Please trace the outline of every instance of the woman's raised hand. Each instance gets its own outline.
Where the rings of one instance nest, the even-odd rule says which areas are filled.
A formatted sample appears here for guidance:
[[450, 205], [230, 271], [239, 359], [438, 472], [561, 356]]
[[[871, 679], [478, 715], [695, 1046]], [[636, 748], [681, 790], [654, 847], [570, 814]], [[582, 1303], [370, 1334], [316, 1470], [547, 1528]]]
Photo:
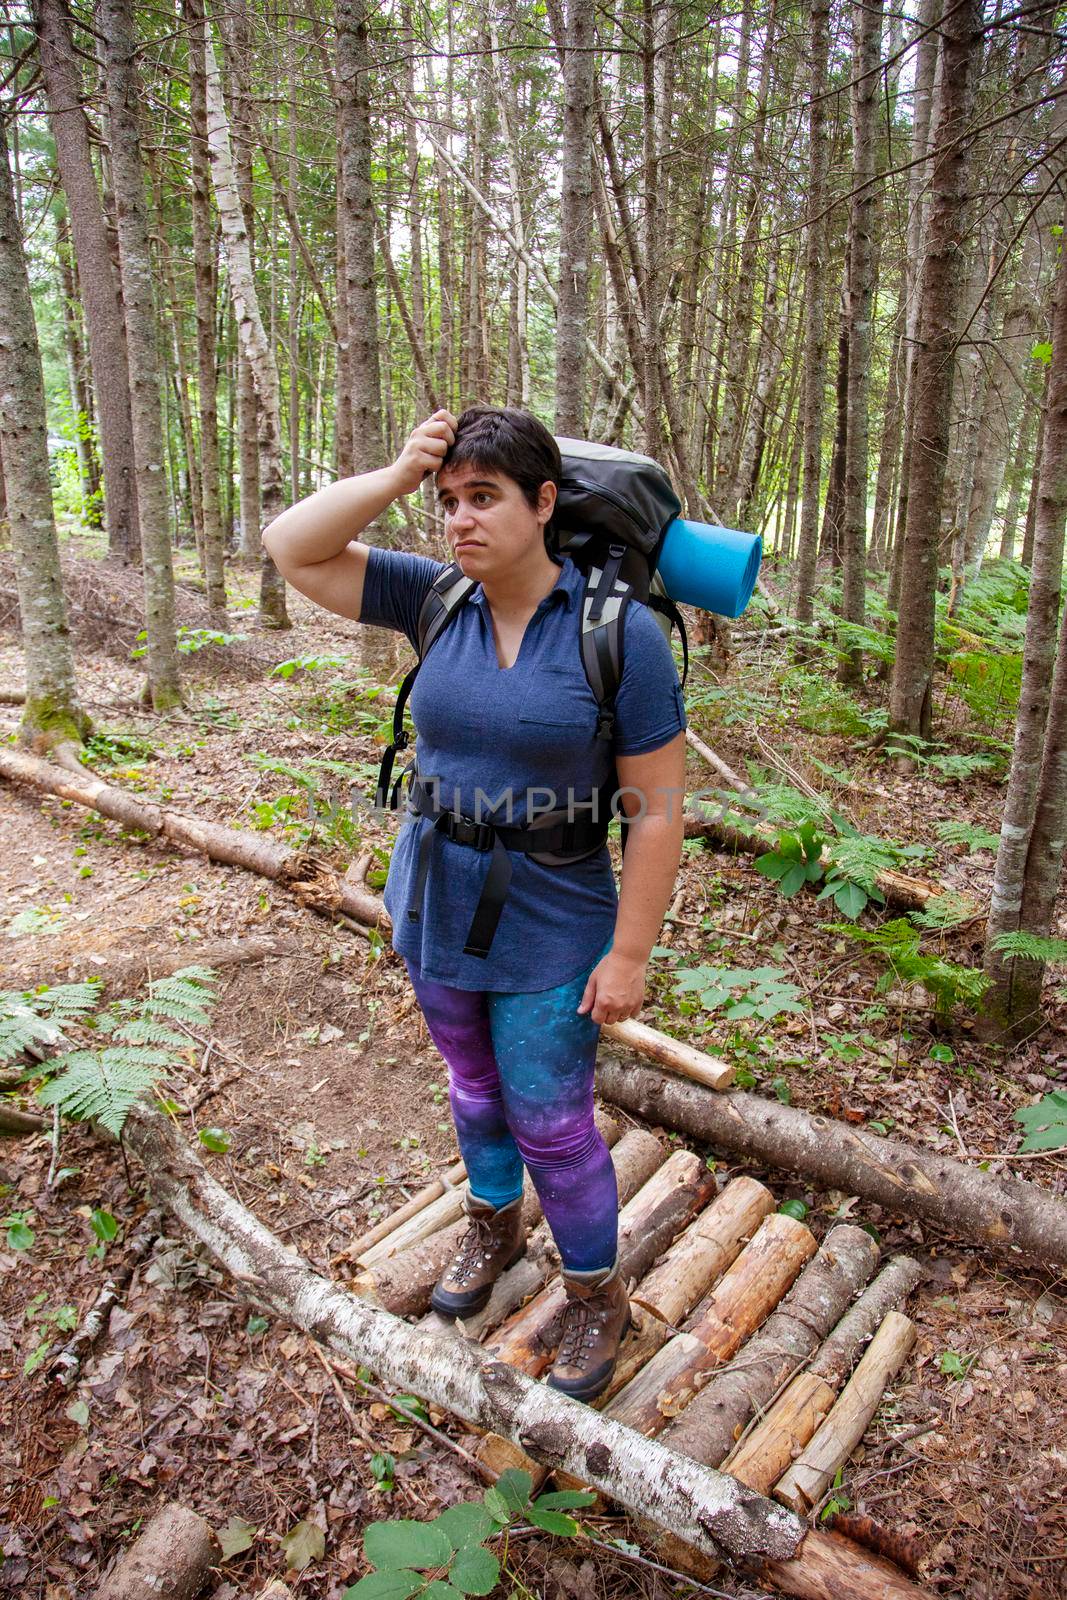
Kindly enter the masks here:
[[444, 408], [434, 412], [431, 417], [418, 425], [410, 435], [394, 465], [394, 470], [400, 481], [399, 493], [408, 494], [417, 489], [428, 473], [436, 473], [441, 467], [445, 454], [454, 442], [457, 418]]

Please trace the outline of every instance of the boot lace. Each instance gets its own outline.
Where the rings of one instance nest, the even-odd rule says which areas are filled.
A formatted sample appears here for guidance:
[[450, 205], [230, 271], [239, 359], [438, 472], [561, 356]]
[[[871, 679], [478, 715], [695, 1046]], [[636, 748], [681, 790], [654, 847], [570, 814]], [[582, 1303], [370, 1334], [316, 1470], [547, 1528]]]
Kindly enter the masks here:
[[470, 1225], [460, 1241], [451, 1277], [460, 1284], [470, 1277], [480, 1263], [480, 1258], [487, 1255], [495, 1243], [493, 1216], [475, 1216], [470, 1219]]
[[606, 1298], [601, 1295], [584, 1299], [570, 1298], [558, 1318], [561, 1334], [556, 1360], [558, 1365], [580, 1365], [584, 1354], [592, 1345], [600, 1330], [601, 1315], [606, 1308]]

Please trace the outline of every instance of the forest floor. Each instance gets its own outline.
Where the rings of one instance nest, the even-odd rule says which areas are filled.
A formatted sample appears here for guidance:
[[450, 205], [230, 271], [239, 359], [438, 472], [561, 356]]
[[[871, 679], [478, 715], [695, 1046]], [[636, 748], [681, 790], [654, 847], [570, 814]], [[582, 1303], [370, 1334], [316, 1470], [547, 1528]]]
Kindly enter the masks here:
[[[212, 1600], [243, 1600], [291, 1565], [281, 1540], [300, 1522], [323, 1529], [326, 1553], [289, 1576], [295, 1594], [336, 1600], [363, 1570], [361, 1531], [372, 1519], [425, 1515], [482, 1491], [462, 1460], [331, 1374], [308, 1339], [249, 1310], [238, 1289], [165, 1219], [73, 1388], [48, 1380], [49, 1362], [125, 1254], [151, 1201], [142, 1175], [82, 1126], [64, 1126], [57, 1179], [49, 1190], [50, 1136], [6, 1143], [0, 1153], [1, 1209], [34, 1230], [29, 1248], [0, 1247], [0, 1595], [82, 1600], [161, 1500], [178, 1497], [228, 1533], [235, 1552], [220, 1569]], [[155, 960], [265, 933], [285, 942], [278, 957], [219, 968], [214, 1018], [169, 1082], [188, 1130], [220, 1129], [225, 1150], [203, 1155], [222, 1184], [323, 1271], [351, 1239], [456, 1158], [439, 1063], [394, 955], [300, 907], [276, 884], [147, 841], [65, 803], [0, 788], [0, 927], [5, 989], [110, 975], [107, 997], [140, 992]], [[787, 900], [748, 860], [688, 845], [645, 1017], [734, 1060], [756, 1089], [1064, 1192], [1064, 1156], [1018, 1157], [1016, 1110], [1067, 1081], [1067, 1007], [1049, 984], [1045, 1026], [1019, 1050], [982, 1045], [964, 1013], [938, 1022], [921, 988], [875, 990], [883, 967], [809, 891]], [[785, 1175], [715, 1156], [723, 1179], [744, 1170], [805, 1203], [818, 1238], [842, 1215], [877, 1227], [885, 1253], [905, 1248], [923, 1263], [926, 1278], [907, 1306], [919, 1339], [846, 1471], [836, 1498], [919, 1540], [924, 1581], [935, 1594], [1028, 1600], [1067, 1594], [1067, 1291], [1061, 1277], [990, 1256], [840, 1193], [815, 1192]], [[308, 837], [307, 784], [344, 796], [340, 775], [306, 765], [316, 759], [348, 764], [365, 793], [377, 762], [379, 716], [358, 673], [394, 678], [401, 658], [293, 597], [294, 630], [229, 645], [187, 655], [187, 706], [160, 719], [138, 707], [142, 673], [107, 614], [138, 615], [130, 579], [72, 554], [80, 682], [97, 730], [90, 760], [106, 779], [199, 816], [296, 840]], [[915, 870], [984, 907], [994, 855], [940, 839], [934, 824], [951, 818], [996, 834], [1004, 794], [996, 774], [897, 773], [856, 739], [798, 711], [796, 698], [767, 718], [786, 646], [755, 638], [725, 677], [698, 660], [689, 699], [693, 727], [743, 775], [752, 761], [830, 799], [860, 830], [930, 850]], [[693, 1587], [583, 1540], [544, 1539], [511, 1546], [512, 1594], [554, 1597], [688, 1595]], [[730, 1022], [672, 994], [679, 968], [705, 963], [770, 970], [798, 991], [801, 1011]], [[387, 852], [387, 834], [339, 806], [315, 831], [315, 848], [345, 867], [362, 844]], [[979, 914], [934, 941], [955, 962], [979, 964], [983, 922]], [[17, 632], [0, 630], [0, 689], [22, 683]], [[967, 720], [954, 712], [943, 732], [946, 750], [973, 749]], [[624, 1520], [597, 1518], [587, 1526], [602, 1540], [632, 1537]], [[720, 1591], [747, 1600], [762, 1592], [724, 1571]], [[269, 668], [297, 656], [316, 663], [279, 677]], [[110, 1243], [93, 1230], [100, 1211], [118, 1223]], [[0, 733], [16, 728], [19, 708], [0, 706]], [[185, 592], [182, 619], [198, 626], [199, 601]], [[234, 603], [253, 594], [252, 576], [235, 576]], [[694, 756], [690, 785], [710, 784]]]

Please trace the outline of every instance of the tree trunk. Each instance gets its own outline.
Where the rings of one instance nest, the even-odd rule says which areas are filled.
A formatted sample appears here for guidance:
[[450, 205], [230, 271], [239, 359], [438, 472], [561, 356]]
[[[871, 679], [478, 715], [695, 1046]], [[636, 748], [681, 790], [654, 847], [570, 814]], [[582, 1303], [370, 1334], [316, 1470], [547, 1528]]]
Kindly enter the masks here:
[[[998, 1032], [1037, 1020], [1026, 1011], [1039, 996], [1040, 975], [1034, 985], [1033, 962], [1019, 960], [994, 949], [997, 938], [1025, 927], [1021, 917], [1044, 763], [1049, 761], [1046, 733], [1052, 695], [1063, 576], [1064, 527], [1067, 516], [1067, 254], [1061, 253], [1057, 282], [1048, 393], [1024, 651], [1023, 672], [1012, 759], [998, 850], [987, 930], [984, 966], [991, 983], [981, 1003], [986, 1028]], [[1023, 1006], [1013, 996], [1017, 977], [1027, 995]], [[1057, 736], [1050, 728], [1053, 753]]]
[[881, 1571], [895, 1579], [893, 1587], [876, 1588], [870, 1581], [874, 1564], [846, 1541], [808, 1532], [798, 1517], [723, 1474], [697, 1464], [504, 1365], [486, 1360], [482, 1347], [410, 1325], [350, 1295], [323, 1278], [236, 1202], [210, 1175], [161, 1114], [145, 1109], [128, 1118], [124, 1139], [151, 1176], [153, 1190], [191, 1234], [206, 1246], [257, 1300], [347, 1360], [369, 1366], [386, 1385], [413, 1392], [481, 1429], [507, 1436], [536, 1459], [585, 1480], [637, 1514], [667, 1528], [705, 1554], [739, 1563], [758, 1563], [765, 1577], [786, 1593], [809, 1595], [832, 1551], [834, 1564], [825, 1577], [836, 1600], [868, 1600], [922, 1593], [885, 1565]]
[[219, 489], [220, 473], [217, 405], [216, 296], [214, 230], [211, 211], [204, 53], [205, 23], [203, 0], [183, 0], [189, 30], [191, 215], [193, 236], [199, 419], [199, 462], [204, 575], [209, 612], [217, 622], [226, 622], [224, 543]]
[[[876, 267], [876, 120], [880, 83], [879, 63], [883, 14], [882, 0], [856, 0], [853, 7], [852, 174], [853, 195], [850, 207], [847, 296], [848, 355], [847, 370], [847, 414], [841, 544], [843, 568], [841, 614], [844, 621], [862, 626], [865, 620], [869, 428], [869, 374], [872, 356], [872, 321]], [[858, 682], [862, 672], [862, 654], [857, 648], [845, 648], [838, 675], [842, 682]]]
[[[234, 169], [228, 120], [214, 50], [210, 38], [205, 36], [204, 49], [207, 131], [210, 168], [219, 216], [240, 345], [254, 377], [259, 418], [259, 457], [263, 514], [267, 527], [285, 507], [279, 377], [275, 361], [262, 321], [253, 273], [248, 236]], [[261, 572], [260, 619], [263, 626], [279, 630], [290, 626], [285, 604], [285, 585], [265, 552]]]
[[829, 52], [829, 0], [812, 0], [809, 111], [809, 209], [805, 247], [804, 369], [803, 418], [803, 491], [795, 584], [795, 615], [804, 625], [812, 622], [817, 555], [822, 461], [822, 439], [826, 365], [824, 293], [826, 227], [822, 214], [825, 204], [828, 151], [825, 92]]
[[148, 688], [154, 710], [163, 711], [181, 702], [175, 617], [174, 585], [164, 457], [163, 414], [157, 340], [157, 323], [141, 147], [142, 133], [138, 111], [143, 96], [135, 62], [136, 40], [132, 0], [102, 0], [101, 23], [105, 46], [109, 134], [129, 368], [137, 494], [141, 530], [145, 604]]
[[345, 269], [344, 297], [348, 331], [348, 356], [352, 403], [353, 465], [356, 474], [382, 467], [385, 454], [381, 425], [381, 394], [376, 280], [374, 211], [371, 182], [372, 142], [370, 103], [372, 65], [369, 48], [371, 14], [364, 0], [337, 0], [336, 82], [340, 109], [341, 159], [341, 190]]
[[60, 176], [67, 200], [85, 314], [102, 457], [109, 554], [126, 562], [139, 560], [140, 546], [130, 399], [131, 385], [119, 285], [114, 272], [102, 205], [92, 163], [80, 72], [75, 58], [67, 0], [36, 0], [35, 27]]
[[594, 11], [584, 0], [568, 0], [563, 71], [564, 95], [559, 265], [559, 297], [556, 340], [555, 433], [583, 438], [586, 415], [584, 381], [592, 234], [592, 186], [591, 145], [594, 69]]
[[1067, 1204], [1053, 1194], [1023, 1180], [995, 1177], [963, 1163], [741, 1091], [712, 1092], [654, 1069], [602, 1059], [598, 1066], [598, 1088], [606, 1101], [651, 1122], [682, 1131], [722, 1149], [802, 1175], [821, 1188], [836, 1188], [872, 1201], [893, 1213], [920, 1217], [957, 1236], [1010, 1255], [1016, 1247], [1036, 1262], [1067, 1264]]
[[942, 23], [943, 55], [939, 121], [934, 143], [932, 191], [923, 273], [920, 319], [915, 367], [913, 440], [908, 472], [908, 513], [904, 534], [896, 657], [890, 691], [890, 726], [893, 731], [928, 739], [931, 730], [934, 653], [934, 603], [938, 563], [942, 495], [948, 446], [954, 348], [959, 318], [960, 264], [970, 144], [968, 123], [981, 44], [982, 8], [979, 0], [968, 0], [948, 12]]
[[101, 527], [102, 478], [92, 433], [94, 419], [90, 380], [79, 314], [82, 303], [75, 274], [68, 213], [63, 213], [57, 221], [57, 248], [72, 410], [81, 482], [84, 520], [88, 526]]

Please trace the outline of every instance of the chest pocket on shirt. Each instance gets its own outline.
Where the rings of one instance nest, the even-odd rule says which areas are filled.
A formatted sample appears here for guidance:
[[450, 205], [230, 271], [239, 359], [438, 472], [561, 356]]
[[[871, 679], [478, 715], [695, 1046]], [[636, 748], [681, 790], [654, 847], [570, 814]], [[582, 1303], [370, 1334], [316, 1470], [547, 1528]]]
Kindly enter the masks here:
[[574, 727], [595, 726], [596, 704], [579, 666], [576, 672], [560, 666], [539, 668], [527, 687], [519, 707], [519, 720], [524, 723], [533, 723], [556, 727], [569, 726]]

